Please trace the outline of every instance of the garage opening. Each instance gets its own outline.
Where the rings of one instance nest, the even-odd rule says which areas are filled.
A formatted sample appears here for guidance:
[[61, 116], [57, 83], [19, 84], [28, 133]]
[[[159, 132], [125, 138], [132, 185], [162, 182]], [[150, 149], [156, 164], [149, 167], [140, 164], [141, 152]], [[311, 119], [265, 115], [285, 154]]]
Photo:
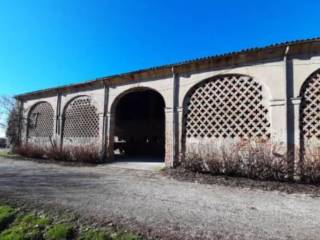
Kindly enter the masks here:
[[161, 95], [155, 91], [147, 89], [141, 89], [126, 94], [120, 98], [116, 106], [115, 113], [114, 144], [114, 154], [117, 159], [129, 158], [135, 159], [139, 158], [143, 160], [148, 158], [149, 162], [151, 158], [155, 161], [163, 161], [165, 150], [165, 121], [164, 110], [165, 106], [164, 101]]

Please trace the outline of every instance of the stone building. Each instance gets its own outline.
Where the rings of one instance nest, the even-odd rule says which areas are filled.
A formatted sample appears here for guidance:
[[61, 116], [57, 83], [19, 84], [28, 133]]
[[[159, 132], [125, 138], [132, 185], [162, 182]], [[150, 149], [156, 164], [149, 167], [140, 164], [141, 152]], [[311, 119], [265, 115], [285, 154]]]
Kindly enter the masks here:
[[[82, 83], [37, 91], [16, 96], [27, 123], [22, 124], [21, 139], [23, 143], [47, 144], [54, 140], [59, 146], [95, 144], [106, 159], [113, 159], [115, 154], [130, 155], [151, 155], [162, 157], [167, 166], [173, 166], [184, 153], [200, 144], [214, 145], [226, 141], [234, 142], [240, 139], [253, 138], [271, 139], [283, 145], [286, 149], [293, 145], [302, 150], [308, 143], [317, 146], [320, 136], [320, 39], [310, 39], [299, 41], [289, 42], [208, 57], [101, 78]], [[301, 160], [301, 155], [297, 153], [294, 157], [294, 163]]]

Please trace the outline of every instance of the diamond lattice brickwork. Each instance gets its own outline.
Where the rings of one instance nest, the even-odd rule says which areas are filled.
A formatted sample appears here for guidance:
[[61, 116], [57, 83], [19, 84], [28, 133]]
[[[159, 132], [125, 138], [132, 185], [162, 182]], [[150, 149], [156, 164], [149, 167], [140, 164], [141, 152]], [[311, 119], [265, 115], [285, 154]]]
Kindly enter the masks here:
[[54, 126], [54, 112], [52, 107], [49, 103], [45, 102], [43, 102], [35, 105], [31, 110], [29, 114], [28, 123], [28, 137], [31, 138], [48, 138], [48, 139], [53, 136]]
[[263, 86], [248, 76], [231, 75], [233, 76], [225, 76], [206, 81], [197, 86], [191, 93], [186, 103], [185, 124], [186, 138], [249, 138], [253, 137], [266, 138], [270, 138], [270, 127], [268, 110], [264, 103]]
[[65, 112], [64, 119], [64, 127], [63, 136], [69, 138], [93, 138], [98, 137], [99, 133], [99, 116], [97, 110], [95, 106], [91, 104], [91, 100], [88, 96], [85, 96], [74, 99], [68, 106]]
[[302, 133], [304, 138], [309, 141], [316, 140], [320, 140], [320, 72], [319, 72], [312, 75], [307, 81], [302, 90], [301, 114], [301, 119], [300, 123], [302, 128]]

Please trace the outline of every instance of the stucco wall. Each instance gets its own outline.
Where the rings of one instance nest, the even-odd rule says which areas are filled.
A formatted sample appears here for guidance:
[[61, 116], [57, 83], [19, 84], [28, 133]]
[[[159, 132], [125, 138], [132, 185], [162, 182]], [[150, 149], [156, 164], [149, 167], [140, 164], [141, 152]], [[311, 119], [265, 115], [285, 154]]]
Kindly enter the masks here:
[[[285, 148], [289, 144], [294, 144], [299, 147], [300, 141], [299, 116], [300, 101], [299, 100], [301, 87], [305, 80], [315, 71], [320, 68], [320, 57], [317, 56], [305, 57], [296, 57], [287, 62], [282, 60], [278, 60], [245, 64], [230, 68], [209, 69], [205, 70], [179, 73], [166, 76], [161, 78], [136, 80], [95, 87], [64, 92], [53, 96], [41, 97], [24, 101], [24, 117], [27, 118], [29, 109], [38, 102], [45, 101], [51, 104], [54, 110], [55, 120], [55, 126], [54, 137], [57, 142], [61, 143], [62, 125], [62, 118], [65, 108], [71, 100], [79, 96], [90, 96], [99, 116], [99, 139], [97, 143], [101, 151], [108, 152], [112, 151], [112, 129], [114, 114], [114, 107], [119, 99], [127, 93], [142, 88], [155, 90], [164, 98], [165, 106], [166, 165], [172, 166], [179, 157], [183, 148], [181, 147], [183, 138], [183, 117], [184, 108], [183, 104], [186, 97], [191, 88], [205, 80], [218, 76], [237, 74], [249, 76], [263, 86], [265, 104], [269, 111], [269, 115], [271, 134], [271, 139], [281, 143]], [[27, 142], [27, 135], [26, 126], [23, 127], [23, 141]], [[292, 138], [288, 137], [290, 134], [294, 134]], [[287, 120], [287, 116], [292, 117]], [[288, 63], [290, 68], [288, 72]]]

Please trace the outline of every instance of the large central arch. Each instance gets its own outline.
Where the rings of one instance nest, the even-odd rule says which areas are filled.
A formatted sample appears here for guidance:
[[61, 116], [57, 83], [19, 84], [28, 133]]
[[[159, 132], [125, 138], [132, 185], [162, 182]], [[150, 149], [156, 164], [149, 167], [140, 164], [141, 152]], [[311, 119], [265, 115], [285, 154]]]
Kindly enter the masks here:
[[112, 148], [115, 159], [124, 158], [140, 158], [151, 157], [158, 160], [163, 161], [165, 153], [165, 116], [164, 111], [165, 105], [163, 97], [156, 91], [148, 88], [134, 88], [120, 95], [115, 101], [112, 106], [112, 112], [114, 116], [111, 127]]

